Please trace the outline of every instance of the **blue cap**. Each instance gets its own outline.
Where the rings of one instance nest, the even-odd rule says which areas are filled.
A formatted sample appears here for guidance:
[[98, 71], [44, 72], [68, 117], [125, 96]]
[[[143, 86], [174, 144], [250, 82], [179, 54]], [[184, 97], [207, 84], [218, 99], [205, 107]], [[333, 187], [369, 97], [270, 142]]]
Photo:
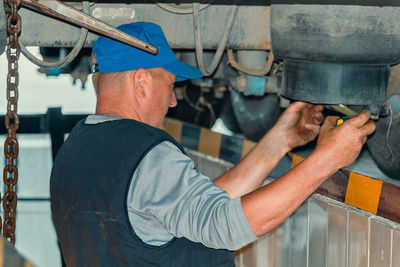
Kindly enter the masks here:
[[99, 71], [101, 73], [118, 72], [130, 70], [135, 70], [141, 68], [153, 68], [160, 67], [176, 75], [179, 82], [188, 79], [197, 79], [203, 76], [198, 68], [177, 60], [176, 56], [168, 44], [161, 27], [153, 23], [147, 22], [134, 22], [136, 23], [124, 24], [116, 28], [122, 31], [154, 46], [158, 49], [158, 54], [154, 55], [110, 38], [102, 36], [98, 38], [93, 47], [92, 53], [96, 53], [96, 59], [98, 63]]

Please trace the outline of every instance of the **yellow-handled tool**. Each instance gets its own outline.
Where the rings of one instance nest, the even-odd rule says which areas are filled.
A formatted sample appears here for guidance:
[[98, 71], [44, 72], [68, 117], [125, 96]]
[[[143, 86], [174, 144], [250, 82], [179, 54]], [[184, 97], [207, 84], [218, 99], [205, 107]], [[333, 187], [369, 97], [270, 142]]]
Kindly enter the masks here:
[[346, 115], [345, 117], [341, 117], [336, 120], [336, 126], [338, 126], [340, 125], [352, 117], [358, 114], [357, 112], [344, 105], [338, 104], [340, 105], [333, 105], [327, 106], [331, 109]]
[[341, 117], [336, 120], [336, 126], [339, 126], [340, 125], [352, 117], [353, 116], [344, 116], [346, 117]]

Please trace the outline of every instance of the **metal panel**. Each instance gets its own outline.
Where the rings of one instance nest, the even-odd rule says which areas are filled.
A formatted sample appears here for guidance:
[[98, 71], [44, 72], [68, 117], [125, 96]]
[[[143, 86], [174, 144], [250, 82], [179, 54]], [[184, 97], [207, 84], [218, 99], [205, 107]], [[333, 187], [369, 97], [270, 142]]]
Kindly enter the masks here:
[[290, 267], [291, 257], [292, 256], [291, 251], [291, 239], [290, 241], [291, 233], [291, 217], [290, 217], [283, 223], [282, 227], [281, 244], [281, 266], [284, 267]]
[[307, 266], [307, 260], [308, 252], [307, 254], [308, 234], [308, 206], [307, 201], [299, 207], [291, 217], [291, 228], [290, 239], [291, 253], [290, 266], [294, 267], [299, 266], [299, 267], [303, 266]]
[[238, 267], [289, 267], [290, 255], [290, 218], [281, 225], [276, 228], [267, 235], [261, 238], [253, 243], [249, 246], [243, 248], [237, 252], [235, 259]]
[[391, 245], [391, 229], [385, 225], [381, 224], [376, 219], [371, 219], [370, 226], [370, 267], [390, 267]]
[[363, 267], [368, 266], [368, 239], [369, 223], [369, 219], [367, 216], [363, 216], [354, 212], [349, 211], [349, 246], [348, 253], [349, 261], [348, 266], [355, 267]]
[[[156, 23], [162, 26], [171, 47], [179, 49], [186, 48], [194, 48], [193, 22], [193, 18], [192, 14], [182, 15], [174, 14], [166, 11], [153, 4], [139, 4], [95, 3], [91, 8], [91, 15], [105, 22], [114, 26], [135, 21], [148, 21]], [[25, 45], [37, 46], [72, 47], [75, 43], [79, 36], [79, 29], [77, 27], [34, 12], [25, 8], [21, 8], [20, 12], [22, 19], [22, 26], [23, 30], [20, 39]], [[269, 6], [259, 6], [265, 3], [262, 0], [259, 5], [248, 6], [240, 5], [227, 46], [232, 48], [241, 49], [270, 49], [270, 33], [269, 24], [270, 10]], [[231, 6], [227, 5], [211, 5], [201, 12], [202, 28], [201, 26], [203, 49], [216, 49], [224, 31], [226, 20], [230, 13]], [[85, 46], [91, 46], [98, 35], [89, 32]]]
[[346, 267], [347, 265], [347, 219], [348, 217], [346, 209], [330, 204], [328, 204], [328, 233], [327, 256], [327, 266], [330, 267], [339, 267], [337, 266]]
[[395, 267], [400, 266], [400, 231], [394, 230], [393, 229], [393, 234], [392, 253], [392, 265], [390, 266]]
[[257, 254], [257, 249], [256, 242], [253, 243], [241, 249], [242, 259], [241, 266], [244, 267], [250, 267], [257, 266], [257, 258], [256, 260]]
[[326, 267], [327, 262], [326, 259], [327, 237], [328, 219], [327, 203], [313, 197], [309, 199], [309, 257], [309, 267]]
[[265, 266], [272, 267], [281, 267], [285, 266], [284, 261], [285, 253], [287, 253], [283, 246], [283, 240], [285, 225], [285, 223], [280, 226], [271, 232], [269, 238], [268, 263], [269, 264]]
[[273, 259], [270, 258], [275, 254], [274, 247], [274, 243], [273, 236], [274, 235], [270, 234], [264, 236], [256, 241], [256, 261], [257, 265], [254, 266], [270, 267], [274, 267], [276, 265], [273, 265], [269, 262]]
[[[326, 267], [330, 266], [341, 267], [371, 267], [375, 266], [384, 267], [388, 266], [395, 267], [400, 266], [400, 231], [392, 229], [390, 226], [379, 223], [382, 219], [377, 216], [374, 222], [370, 223], [370, 218], [368, 214], [348, 209], [344, 206], [337, 206], [326, 200], [313, 196], [279, 227], [266, 236], [258, 240], [241, 252], [236, 258], [239, 267], [249, 266], [256, 267]], [[392, 237], [392, 249], [390, 246]], [[304, 256], [303, 252], [309, 257]], [[389, 257], [392, 252], [392, 258]], [[391, 234], [393, 231], [393, 239]]]

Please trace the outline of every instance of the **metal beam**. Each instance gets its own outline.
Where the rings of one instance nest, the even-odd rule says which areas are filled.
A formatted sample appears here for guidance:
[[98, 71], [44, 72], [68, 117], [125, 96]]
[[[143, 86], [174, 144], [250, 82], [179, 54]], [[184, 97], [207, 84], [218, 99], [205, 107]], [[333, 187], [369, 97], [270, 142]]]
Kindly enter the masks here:
[[[127, 44], [156, 55], [158, 52], [157, 48], [142, 41], [103, 22], [68, 5], [56, 0], [22, 0], [20, 4], [31, 9], [50, 16], [60, 20], [69, 22], [73, 24], [90, 30], [114, 39]], [[89, 5], [88, 1], [86, 5]]]
[[[149, 21], [161, 25], [172, 48], [179, 49], [192, 49], [196, 46], [194, 45], [193, 24], [193, 18], [192, 14], [175, 14], [164, 10], [154, 4], [133, 4], [111, 3], [94, 3], [90, 9], [90, 14], [96, 18], [113, 26], [136, 21]], [[26, 46], [65, 47], [73, 47], [79, 36], [79, 28], [64, 22], [43, 15], [34, 11], [25, 8], [21, 8], [20, 13], [22, 20], [22, 33], [20, 39]], [[242, 4], [239, 8], [227, 46], [234, 49], [270, 49], [271, 44], [270, 39], [270, 29], [269, 24], [270, 10], [269, 6], [252, 5], [246, 6]], [[223, 33], [227, 19], [229, 15], [231, 7], [230, 5], [211, 5], [201, 11], [202, 30], [201, 28], [204, 49], [216, 49]], [[85, 45], [90, 48], [99, 35], [89, 32]]]

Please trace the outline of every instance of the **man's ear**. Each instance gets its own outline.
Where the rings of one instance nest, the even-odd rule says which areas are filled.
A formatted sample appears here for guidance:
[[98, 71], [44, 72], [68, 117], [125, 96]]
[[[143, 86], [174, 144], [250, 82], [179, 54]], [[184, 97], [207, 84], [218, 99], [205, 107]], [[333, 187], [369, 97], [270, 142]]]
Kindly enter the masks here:
[[136, 70], [136, 71], [132, 73], [132, 77], [131, 77], [133, 84], [134, 93], [139, 97], [141, 98], [146, 97], [147, 93], [148, 94], [147, 90], [148, 86], [148, 74], [145, 69], [141, 68], [140, 68]]

